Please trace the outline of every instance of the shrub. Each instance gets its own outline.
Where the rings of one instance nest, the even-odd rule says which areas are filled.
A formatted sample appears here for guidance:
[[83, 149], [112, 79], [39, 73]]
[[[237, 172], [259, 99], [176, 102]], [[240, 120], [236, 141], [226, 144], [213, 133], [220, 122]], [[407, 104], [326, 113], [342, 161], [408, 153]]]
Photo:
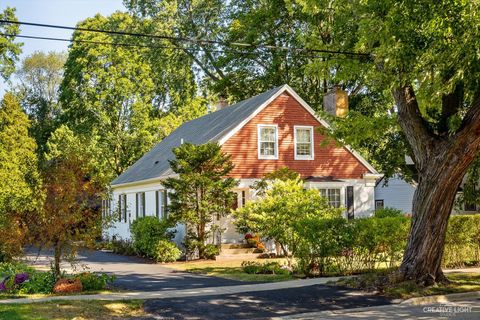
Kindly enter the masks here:
[[114, 275], [110, 276], [104, 273], [100, 275], [95, 274], [95, 273], [86, 272], [76, 276], [80, 279], [84, 291], [102, 290], [104, 289], [115, 280], [115, 276]]
[[157, 245], [160, 240], [171, 240], [174, 234], [168, 229], [171, 228], [171, 223], [166, 220], [158, 220], [158, 218], [149, 215], [148, 217], [138, 218], [132, 224], [130, 229], [132, 234], [133, 246], [136, 252], [140, 255], [151, 258], [155, 257], [157, 249]]
[[136, 252], [131, 241], [125, 240], [112, 240], [110, 243], [111, 250], [115, 253], [129, 256], [136, 255]]
[[168, 240], [162, 239], [164, 240], [158, 240], [155, 246], [155, 251], [153, 257], [157, 262], [173, 262], [177, 260], [181, 257], [182, 252], [176, 245], [176, 244]]
[[395, 217], [402, 217], [405, 215], [404, 214], [401, 210], [389, 207], [385, 207], [387, 208], [383, 208], [375, 210], [375, 212], [374, 217], [378, 218]]
[[461, 216], [454, 216], [450, 217], [447, 229], [443, 261], [443, 264], [448, 267], [462, 267], [468, 265], [480, 264], [480, 215], [463, 215]]
[[28, 281], [22, 284], [20, 291], [21, 293], [34, 294], [38, 293], [47, 294], [52, 293], [56, 280], [54, 273], [51, 271], [46, 272], [37, 272], [31, 273]]
[[256, 262], [248, 261], [244, 261], [241, 265], [244, 272], [248, 274], [278, 274], [276, 275], [285, 274], [289, 274], [291, 273], [290, 269], [285, 266], [280, 265], [278, 262], [268, 262], [263, 264]]
[[213, 259], [220, 254], [220, 250], [219, 247], [213, 244], [206, 244], [204, 248], [204, 257], [207, 259]]

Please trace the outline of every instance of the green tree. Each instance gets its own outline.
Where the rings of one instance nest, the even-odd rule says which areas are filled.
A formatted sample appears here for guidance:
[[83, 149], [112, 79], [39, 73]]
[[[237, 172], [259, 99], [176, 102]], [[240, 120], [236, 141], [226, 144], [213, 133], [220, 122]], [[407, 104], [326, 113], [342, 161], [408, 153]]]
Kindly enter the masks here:
[[234, 167], [228, 155], [223, 154], [220, 145], [213, 143], [198, 145], [186, 143], [173, 150], [176, 159], [170, 161], [171, 169], [179, 176], [166, 179], [162, 184], [170, 190], [169, 194], [171, 202], [169, 209], [170, 216], [173, 221], [184, 223], [187, 227], [189, 240], [198, 243], [199, 257], [204, 258], [206, 241], [214, 229], [211, 225], [215, 223], [216, 217], [228, 215], [237, 195], [231, 190], [237, 185], [237, 181], [227, 176]]
[[[5, 34], [5, 35], [0, 36], [0, 76], [2, 76], [6, 81], [15, 70], [15, 64], [21, 52], [21, 48], [22, 44], [15, 42], [15, 37], [19, 34], [20, 30], [19, 25], [4, 23], [0, 23], [0, 33]], [[15, 9], [8, 7], [2, 12], [0, 12], [0, 20], [7, 20], [18, 21], [15, 15]]]
[[91, 173], [95, 164], [81, 139], [75, 136], [73, 132], [63, 125], [53, 133], [47, 144], [48, 151], [46, 157], [47, 162], [43, 171], [43, 186], [46, 197], [43, 207], [41, 218], [36, 221], [34, 228], [35, 239], [43, 246], [54, 248], [54, 269], [56, 277], [61, 276], [60, 264], [63, 258], [67, 257], [73, 262], [79, 245], [90, 246], [101, 235], [102, 221], [99, 208], [99, 204], [103, 190], [102, 184], [92, 178]]
[[[381, 88], [390, 94], [397, 110], [398, 123], [407, 142], [419, 176], [413, 203], [413, 218], [410, 235], [399, 273], [403, 279], [410, 279], [428, 285], [445, 279], [441, 267], [446, 228], [458, 188], [469, 167], [476, 157], [480, 148], [480, 63], [477, 51], [480, 44], [479, 16], [471, 13], [479, 11], [479, 3], [475, 1], [386, 1], [370, 0], [366, 1], [307, 2], [301, 1], [297, 2], [305, 12], [314, 15], [318, 12], [328, 10], [334, 14], [331, 24], [333, 40], [331, 44], [317, 47], [327, 49], [346, 50], [353, 49], [370, 55], [370, 61], [346, 62], [343, 66], [352, 66], [351, 72], [344, 73], [345, 79], [354, 79], [370, 90]], [[316, 34], [310, 34], [307, 41], [313, 45], [317, 45]]]
[[59, 88], [63, 78], [63, 67], [67, 56], [63, 53], [52, 52], [46, 53], [38, 51], [32, 54], [24, 59], [20, 68], [17, 72], [17, 76], [19, 80], [19, 85], [15, 88], [21, 102], [22, 106], [29, 116], [32, 122], [31, 130], [32, 136], [36, 139], [39, 157], [42, 157], [46, 151], [46, 144], [51, 134], [55, 129], [59, 120], [60, 115], [59, 96]]
[[259, 235], [264, 238], [273, 240], [281, 245], [283, 252], [289, 252], [294, 258], [302, 238], [299, 235], [295, 226], [301, 220], [310, 217], [320, 217], [325, 219], [341, 217], [342, 209], [329, 206], [327, 200], [321, 196], [320, 192], [316, 189], [305, 189], [302, 180], [297, 177], [296, 179], [278, 180], [269, 183], [270, 187], [266, 190], [264, 195], [259, 197], [256, 201], [247, 202], [245, 206], [237, 210], [234, 214], [236, 219], [235, 223], [239, 231], [244, 233], [248, 232], [252, 232]]
[[[62, 120], [76, 135], [93, 137], [98, 147], [102, 151], [99, 155], [104, 171], [112, 177], [120, 174], [167, 134], [178, 124], [190, 117], [197, 117], [206, 107], [202, 99], [195, 99], [196, 89], [189, 59], [177, 50], [164, 48], [161, 41], [150, 44], [159, 48], [114, 46], [107, 43], [120, 42], [130, 44], [143, 44], [144, 39], [133, 37], [122, 37], [106, 34], [76, 31], [72, 39], [102, 42], [106, 44], [95, 44], [76, 42], [70, 48], [65, 66], [64, 79], [61, 86], [61, 103], [63, 115]], [[115, 13], [109, 17], [96, 16], [79, 23], [79, 27], [136, 32], [148, 27], [148, 22], [139, 22], [126, 13]], [[167, 118], [171, 113], [175, 114]]]
[[28, 229], [28, 221], [34, 221], [35, 211], [41, 203], [42, 197], [39, 191], [40, 181], [37, 169], [36, 145], [34, 139], [29, 136], [28, 131], [30, 124], [27, 116], [22, 110], [14, 95], [10, 93], [6, 93], [0, 105], [0, 178], [2, 182], [0, 186], [0, 227], [2, 231], [0, 235], [0, 259], [7, 259], [21, 252], [24, 238]]

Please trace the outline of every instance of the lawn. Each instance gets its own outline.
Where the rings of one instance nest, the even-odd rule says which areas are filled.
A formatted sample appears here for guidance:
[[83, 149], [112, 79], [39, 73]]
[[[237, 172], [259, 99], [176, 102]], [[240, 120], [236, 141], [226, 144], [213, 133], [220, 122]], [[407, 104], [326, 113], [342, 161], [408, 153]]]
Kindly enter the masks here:
[[[291, 280], [295, 277], [291, 275], [261, 274], [248, 274], [244, 272], [241, 267], [242, 262], [247, 260], [228, 260], [224, 261], [206, 260], [196, 260], [198, 261], [182, 262], [167, 264], [164, 266], [178, 270], [207, 275], [220, 277], [228, 279], [250, 282], [271, 282]], [[286, 263], [286, 259], [257, 259], [248, 261], [254, 261], [262, 263], [276, 261], [282, 264]]]
[[368, 290], [378, 290], [380, 293], [390, 297], [397, 298], [406, 299], [414, 297], [436, 295], [475, 291], [480, 291], [480, 273], [476, 272], [457, 272], [446, 274], [451, 283], [448, 284], [444, 284], [427, 287], [419, 287], [414, 283], [409, 281], [396, 284], [379, 284], [379, 277], [383, 276], [386, 274], [371, 273], [349, 278], [343, 278], [335, 282], [329, 283], [332, 285], [337, 285]]
[[44, 320], [82, 319], [99, 319], [106, 320], [124, 318], [141, 318], [146, 316], [142, 307], [144, 301], [138, 300], [110, 301], [104, 301], [93, 300], [89, 301], [56, 301], [43, 303], [21, 304], [0, 304], [0, 319], [11, 320], [29, 319]]

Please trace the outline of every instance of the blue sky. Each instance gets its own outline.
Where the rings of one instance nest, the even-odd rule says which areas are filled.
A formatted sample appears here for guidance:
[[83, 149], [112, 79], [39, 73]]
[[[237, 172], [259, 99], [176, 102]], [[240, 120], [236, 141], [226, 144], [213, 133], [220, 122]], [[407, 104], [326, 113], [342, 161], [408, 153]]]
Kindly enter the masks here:
[[[0, 0], [0, 11], [2, 11], [7, 7], [15, 7], [17, 18], [21, 21], [70, 26], [75, 26], [77, 22], [86, 18], [93, 16], [97, 13], [104, 15], [108, 15], [118, 10], [122, 11], [125, 10], [121, 0]], [[22, 58], [38, 50], [45, 51], [67, 51], [69, 43], [62, 42], [27, 39], [18, 39], [24, 43], [23, 49]], [[72, 32], [68, 30], [21, 26], [21, 34], [26, 35], [65, 38], [70, 38]], [[0, 83], [0, 93], [4, 91], [7, 86], [2, 79]]]

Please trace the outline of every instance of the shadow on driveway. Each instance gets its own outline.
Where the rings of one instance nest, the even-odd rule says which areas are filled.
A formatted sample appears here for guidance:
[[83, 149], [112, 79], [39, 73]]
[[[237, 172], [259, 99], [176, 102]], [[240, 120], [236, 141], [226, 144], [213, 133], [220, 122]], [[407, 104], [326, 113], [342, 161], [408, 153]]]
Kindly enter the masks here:
[[[83, 250], [78, 253], [78, 262], [77, 271], [82, 271], [83, 269], [94, 272], [102, 272], [116, 275], [115, 286], [121, 289], [136, 291], [155, 291], [185, 289], [189, 289], [246, 284], [253, 282], [244, 282], [174, 270], [163, 265], [153, 263], [149, 260], [131, 256], [125, 256], [103, 251]], [[48, 250], [43, 250], [37, 259], [37, 252], [29, 249], [26, 258], [28, 263], [42, 267], [49, 267], [49, 261], [52, 257], [52, 252]], [[61, 265], [68, 272], [72, 271], [71, 267], [67, 262]]]
[[309, 312], [355, 308], [391, 304], [391, 300], [381, 296], [345, 288], [333, 287], [321, 285], [315, 285], [306, 287], [226, 295], [148, 300], [144, 304], [145, 311], [163, 319], [203, 319], [207, 320], [234, 319], [263, 319]]

